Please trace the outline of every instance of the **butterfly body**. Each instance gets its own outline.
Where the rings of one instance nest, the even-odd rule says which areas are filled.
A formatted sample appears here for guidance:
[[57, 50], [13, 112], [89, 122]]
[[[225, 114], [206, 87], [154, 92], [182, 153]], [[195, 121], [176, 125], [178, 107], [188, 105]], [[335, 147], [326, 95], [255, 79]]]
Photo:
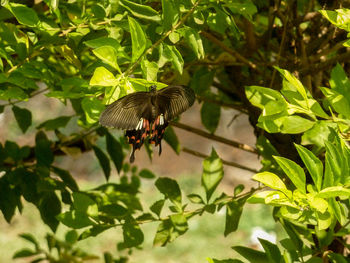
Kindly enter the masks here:
[[134, 162], [134, 151], [141, 148], [147, 136], [151, 144], [159, 145], [159, 155], [161, 152], [161, 141], [169, 121], [190, 107], [194, 103], [195, 95], [191, 89], [180, 86], [172, 86], [159, 90], [156, 89], [156, 85], [151, 87], [149, 92], [138, 92], [127, 95], [107, 106], [106, 110], [102, 114], [100, 118], [101, 125], [105, 126], [118, 128], [126, 130], [126, 135], [130, 144], [132, 144], [133, 148], [130, 158], [130, 162]]

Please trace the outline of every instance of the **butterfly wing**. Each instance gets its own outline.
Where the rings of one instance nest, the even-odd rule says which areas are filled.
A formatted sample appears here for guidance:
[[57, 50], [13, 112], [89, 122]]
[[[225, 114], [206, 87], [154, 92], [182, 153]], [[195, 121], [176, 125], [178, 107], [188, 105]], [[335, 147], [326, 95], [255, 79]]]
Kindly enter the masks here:
[[171, 120], [192, 106], [195, 100], [195, 95], [192, 89], [180, 86], [171, 86], [157, 91], [157, 98], [156, 98], [158, 106], [160, 110], [164, 115], [165, 120]]
[[137, 126], [144, 113], [149, 111], [148, 108], [151, 107], [150, 102], [150, 92], [137, 92], [125, 96], [109, 105], [107, 107], [100, 117], [100, 124], [104, 126], [113, 127], [126, 130], [135, 129]]

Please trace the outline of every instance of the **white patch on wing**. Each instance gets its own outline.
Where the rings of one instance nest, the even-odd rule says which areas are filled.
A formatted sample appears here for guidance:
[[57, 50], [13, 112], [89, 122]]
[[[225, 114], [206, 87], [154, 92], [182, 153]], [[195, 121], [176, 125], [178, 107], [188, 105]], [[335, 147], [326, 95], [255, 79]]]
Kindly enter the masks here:
[[136, 128], [136, 130], [141, 130], [143, 126], [143, 118], [140, 118], [140, 122], [139, 120], [137, 127]]
[[162, 113], [160, 116], [160, 123], [159, 121], [160, 125], [162, 125], [164, 124], [164, 117]]

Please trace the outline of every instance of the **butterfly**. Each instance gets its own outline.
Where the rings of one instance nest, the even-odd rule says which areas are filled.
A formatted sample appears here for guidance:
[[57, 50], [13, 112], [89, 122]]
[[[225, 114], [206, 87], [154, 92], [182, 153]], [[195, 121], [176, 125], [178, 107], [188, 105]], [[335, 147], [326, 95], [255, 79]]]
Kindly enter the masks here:
[[192, 106], [195, 100], [195, 95], [192, 89], [181, 86], [170, 86], [157, 90], [154, 84], [146, 91], [136, 92], [125, 96], [110, 104], [102, 113], [99, 120], [101, 125], [126, 130], [125, 135], [128, 139], [129, 144], [133, 147], [130, 157], [130, 163], [134, 162], [135, 158], [135, 150], [140, 149], [147, 137], [151, 144], [159, 145], [159, 156], [162, 152], [161, 143], [165, 129], [168, 125], [168, 122]]

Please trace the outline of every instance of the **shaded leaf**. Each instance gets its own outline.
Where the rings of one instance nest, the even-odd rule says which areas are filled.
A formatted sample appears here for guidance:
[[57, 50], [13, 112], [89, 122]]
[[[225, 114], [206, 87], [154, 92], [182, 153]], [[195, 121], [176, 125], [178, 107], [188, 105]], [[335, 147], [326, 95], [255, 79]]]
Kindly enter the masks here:
[[23, 133], [25, 133], [29, 127], [32, 123], [32, 115], [30, 111], [26, 109], [17, 107], [18, 106], [13, 106], [12, 109], [13, 112], [16, 120]]

